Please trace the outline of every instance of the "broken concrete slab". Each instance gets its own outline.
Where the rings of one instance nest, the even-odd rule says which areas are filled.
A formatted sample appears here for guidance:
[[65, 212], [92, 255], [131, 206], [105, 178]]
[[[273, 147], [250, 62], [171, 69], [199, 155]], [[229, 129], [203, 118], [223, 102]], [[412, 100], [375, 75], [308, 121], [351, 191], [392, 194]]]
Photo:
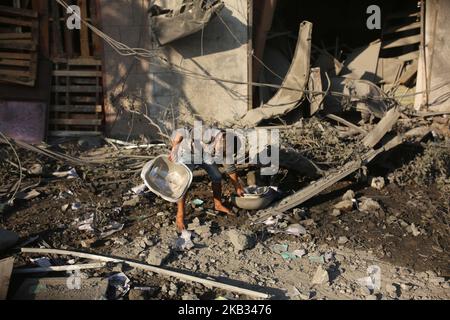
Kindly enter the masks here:
[[250, 111], [243, 117], [238, 125], [249, 128], [254, 127], [265, 120], [284, 115], [298, 107], [300, 103], [304, 98], [305, 94], [305, 89], [308, 83], [308, 79], [310, 74], [310, 62], [312, 34], [312, 23], [306, 21], [301, 23], [296, 51], [294, 55], [294, 59], [280, 89], [272, 99], [268, 103], [261, 107]]
[[372, 199], [368, 198], [363, 198], [359, 205], [359, 210], [365, 212], [373, 212], [381, 210], [381, 205], [380, 207], [379, 203]]
[[356, 49], [355, 51], [350, 54], [344, 63], [345, 67], [342, 73], [344, 77], [345, 77], [357, 80], [365, 80], [373, 82], [377, 82], [377, 71], [378, 61], [380, 53], [381, 47], [381, 40], [376, 40], [369, 45], [361, 48]]
[[343, 200], [335, 205], [334, 208], [342, 212], [343, 211], [351, 211], [353, 208], [353, 201], [351, 200]]
[[329, 276], [328, 271], [323, 268], [323, 266], [318, 266], [318, 267], [312, 279], [311, 284], [314, 285], [323, 285], [329, 283], [330, 279]]
[[0, 300], [6, 300], [8, 293], [9, 285], [14, 263], [15, 258], [12, 257], [1, 260], [0, 261]]
[[46, 301], [63, 300], [105, 300], [108, 288], [108, 278], [95, 278], [81, 279], [81, 275], [79, 279], [66, 278], [30, 278], [22, 280], [22, 281], [17, 291], [13, 293], [12, 300], [42, 300]]
[[0, 252], [8, 249], [15, 245], [18, 241], [19, 240], [19, 236], [14, 232], [6, 230], [0, 229]]
[[149, 20], [150, 18], [151, 31], [161, 46], [168, 44], [176, 40], [190, 35], [202, 30], [209, 21], [210, 21], [214, 14], [220, 12], [224, 7], [224, 3], [221, 1], [207, 2], [200, 0], [193, 0], [188, 2], [184, 2], [181, 6], [173, 10], [162, 8], [154, 4], [150, 9]]
[[157, 266], [161, 266], [169, 257], [171, 253], [170, 249], [166, 247], [157, 246], [150, 249], [147, 256], [146, 262], [151, 265]]
[[236, 251], [238, 252], [253, 248], [256, 242], [253, 234], [235, 229], [227, 231], [227, 234], [230, 241], [233, 245]]

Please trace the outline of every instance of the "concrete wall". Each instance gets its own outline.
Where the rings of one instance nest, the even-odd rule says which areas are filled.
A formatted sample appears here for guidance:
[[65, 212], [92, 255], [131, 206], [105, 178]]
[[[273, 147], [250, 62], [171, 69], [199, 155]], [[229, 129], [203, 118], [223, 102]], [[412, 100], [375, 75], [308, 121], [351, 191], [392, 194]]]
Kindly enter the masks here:
[[[104, 62], [107, 135], [119, 138], [134, 137], [142, 135], [155, 138], [155, 131], [145, 119], [133, 115], [126, 111], [127, 108], [134, 108], [146, 113], [170, 132], [174, 126], [178, 126], [184, 122], [193, 123], [194, 117], [210, 122], [218, 121], [225, 124], [231, 123], [245, 114], [248, 108], [248, 86], [204, 80], [178, 73], [162, 65], [158, 59], [137, 60], [131, 57], [120, 56], [109, 46], [105, 44]], [[234, 36], [230, 33], [220, 19], [216, 17], [205, 28], [203, 36], [203, 53], [201, 49], [202, 37], [201, 32], [179, 40], [161, 49], [156, 47], [152, 40], [147, 14], [149, 0], [101, 0], [102, 29], [105, 33], [131, 47], [153, 49], [172, 63], [199, 74], [243, 82], [248, 81], [247, 45], [248, 39], [247, 2], [240, 0], [225, 0], [226, 8], [219, 14], [231, 29]], [[158, 0], [154, 2], [160, 6], [172, 8], [181, 3], [181, 0]]]

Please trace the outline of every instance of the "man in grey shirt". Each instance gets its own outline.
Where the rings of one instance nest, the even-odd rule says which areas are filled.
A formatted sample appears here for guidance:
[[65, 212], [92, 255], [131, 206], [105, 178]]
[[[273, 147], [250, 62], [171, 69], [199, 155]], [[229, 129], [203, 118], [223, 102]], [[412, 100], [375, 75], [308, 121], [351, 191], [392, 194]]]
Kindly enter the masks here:
[[[183, 163], [193, 170], [198, 166], [206, 170], [212, 181], [212, 188], [214, 200], [214, 207], [216, 211], [223, 213], [232, 215], [232, 211], [222, 203], [222, 175], [218, 168], [219, 162], [222, 162], [225, 169], [225, 173], [229, 176], [236, 190], [237, 196], [243, 196], [244, 190], [239, 180], [234, 164], [218, 161], [220, 159], [229, 158], [231, 152], [236, 153], [235, 146], [227, 146], [226, 132], [212, 127], [200, 126], [192, 129], [188, 128], [177, 129], [172, 136], [172, 150], [169, 158], [171, 161]], [[186, 194], [178, 203], [177, 215], [176, 222], [178, 231], [182, 232], [185, 228], [184, 219]], [[238, 138], [235, 136], [234, 143], [239, 144]]]

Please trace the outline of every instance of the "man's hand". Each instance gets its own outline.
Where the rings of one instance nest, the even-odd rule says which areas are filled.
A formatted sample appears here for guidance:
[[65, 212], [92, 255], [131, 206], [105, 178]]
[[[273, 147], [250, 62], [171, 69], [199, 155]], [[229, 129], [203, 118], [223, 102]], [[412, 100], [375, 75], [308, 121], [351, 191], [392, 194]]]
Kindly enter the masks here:
[[171, 152], [169, 156], [169, 160], [172, 162], [176, 161], [177, 157], [177, 151], [178, 147], [184, 139], [183, 136], [178, 133], [172, 142], [172, 147]]
[[173, 148], [170, 153], [169, 155], [169, 159], [171, 162], [175, 162], [176, 160], [176, 148]]
[[245, 192], [242, 186], [240, 185], [236, 187], [236, 194], [240, 197], [244, 197]]
[[244, 189], [242, 185], [239, 180], [237, 173], [233, 173], [229, 175], [232, 182], [235, 187], [236, 193], [239, 197], [243, 197], [245, 193]]

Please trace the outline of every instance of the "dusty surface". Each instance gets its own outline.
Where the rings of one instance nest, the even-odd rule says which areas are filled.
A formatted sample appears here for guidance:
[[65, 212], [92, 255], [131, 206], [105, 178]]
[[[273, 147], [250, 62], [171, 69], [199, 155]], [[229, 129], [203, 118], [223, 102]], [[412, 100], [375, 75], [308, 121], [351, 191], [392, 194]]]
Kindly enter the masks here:
[[[395, 170], [380, 169], [375, 164], [369, 171], [383, 173], [387, 186], [380, 190], [370, 187], [367, 181], [351, 177], [288, 214], [288, 223], [298, 223], [306, 229], [306, 235], [269, 234], [263, 225], [251, 226], [249, 222], [252, 212], [237, 210], [237, 217], [218, 216], [212, 210], [212, 195], [207, 177], [195, 178], [188, 200], [201, 199], [206, 203], [200, 208], [189, 208], [186, 225], [190, 224], [200, 234], [193, 238], [195, 247], [190, 250], [178, 251], [173, 247], [178, 236], [175, 230], [175, 206], [149, 193], [140, 196], [124, 207], [124, 203], [135, 197], [130, 190], [141, 183], [138, 169], [131, 173], [121, 162], [115, 167], [76, 167], [80, 178], [72, 180], [52, 177], [46, 177], [36, 189], [41, 195], [31, 200], [17, 201], [15, 206], [2, 212], [0, 227], [20, 233], [22, 242], [39, 235], [37, 240], [27, 245], [34, 247], [40, 246], [64, 249], [76, 249], [143, 261], [158, 261], [161, 266], [204, 277], [211, 276], [219, 280], [271, 294], [274, 299], [449, 299], [450, 258], [449, 253], [449, 197], [441, 188], [449, 186], [443, 180], [433, 180], [427, 185], [420, 186], [413, 182], [400, 185], [387, 177]], [[222, 295], [230, 299], [246, 298], [192, 284], [182, 282], [118, 265], [98, 270], [82, 272], [88, 277], [105, 277], [123, 270], [131, 280], [132, 289], [124, 299], [214, 299]], [[378, 209], [365, 212], [355, 207], [337, 212], [334, 208], [347, 190], [354, 190], [357, 203], [361, 204], [365, 197], [379, 203]], [[93, 212], [95, 217], [95, 228], [101, 232], [113, 221], [125, 225], [122, 230], [102, 239], [95, 233], [79, 230], [74, 222], [89, 217]], [[373, 290], [359, 283], [359, 279], [367, 277], [367, 268], [375, 265], [381, 269], [381, 287]], [[58, 167], [56, 162], [21, 152], [21, 157], [28, 160], [21, 165], [27, 168], [40, 160], [48, 171], [67, 170], [68, 166]], [[283, 172], [277, 180], [285, 192], [303, 185], [306, 179]], [[9, 162], [2, 162], [0, 170], [6, 182], [13, 182], [16, 174]], [[287, 253], [302, 249], [302, 257], [284, 256], [277, 250], [282, 245], [287, 245]], [[16, 254], [16, 267], [30, 264], [29, 255]], [[237, 235], [230, 236], [230, 230], [242, 230], [249, 239], [243, 240]], [[61, 257], [55, 263], [66, 264], [69, 258]], [[30, 184], [43, 178], [27, 177]], [[228, 181], [225, 196], [231, 193], [231, 186]], [[65, 151], [74, 152], [69, 145]], [[441, 172], [439, 176], [445, 175], [449, 172]], [[402, 164], [407, 168], [408, 160]], [[79, 259], [74, 262], [88, 262]]]

